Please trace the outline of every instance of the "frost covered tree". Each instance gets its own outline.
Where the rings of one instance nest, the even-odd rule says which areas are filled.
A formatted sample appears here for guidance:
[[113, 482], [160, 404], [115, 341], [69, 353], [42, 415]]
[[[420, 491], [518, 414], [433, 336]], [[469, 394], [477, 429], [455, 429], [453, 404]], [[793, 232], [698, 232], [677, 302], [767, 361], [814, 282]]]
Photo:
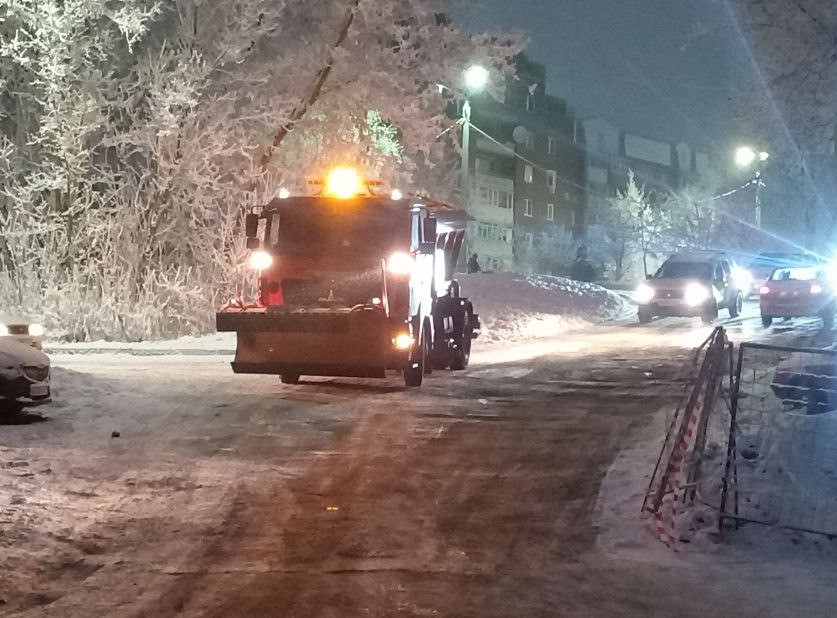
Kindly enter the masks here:
[[771, 152], [771, 167], [765, 202], [769, 210], [771, 201], [780, 206], [776, 212], [786, 234], [787, 211], [794, 211], [791, 223], [801, 222], [800, 239], [810, 246], [830, 242], [837, 233], [837, 215], [831, 205], [837, 186], [837, 109], [832, 101], [837, 87], [837, 4], [815, 0], [734, 0], [736, 21], [748, 42], [754, 73], [757, 77], [755, 90], [742, 101], [742, 116], [754, 134], [764, 137], [764, 144]]
[[516, 235], [514, 249], [516, 262], [521, 269], [527, 272], [556, 275], [568, 275], [577, 255], [579, 244], [572, 234], [561, 226], [555, 226], [550, 230], [533, 234], [530, 241], [526, 236]]
[[648, 259], [656, 254], [662, 242], [662, 237], [665, 226], [665, 213], [656, 203], [651, 200], [645, 188], [639, 185], [632, 170], [629, 170], [625, 190], [617, 190], [616, 196], [607, 200], [603, 212], [597, 214], [599, 222], [599, 233], [594, 236], [593, 241], [597, 244], [593, 248], [593, 257], [608, 257], [613, 264], [616, 279], [621, 280], [628, 265], [635, 256], [641, 263], [644, 276], [649, 273]]
[[4, 232], [0, 248], [3, 303], [39, 307], [52, 327], [72, 338], [114, 337], [135, 339], [204, 330], [220, 298], [241, 284], [243, 249], [237, 233], [245, 207], [269, 200], [281, 186], [299, 187], [334, 163], [353, 162], [387, 182], [420, 190], [443, 190], [445, 142], [437, 138], [450, 125], [436, 82], [457, 86], [463, 66], [475, 61], [493, 67], [499, 75], [510, 72], [508, 60], [521, 48], [516, 39], [504, 36], [465, 36], [446, 20], [440, 0], [411, 0], [394, 3], [377, 0], [237, 0], [175, 0], [164, 3], [141, 0], [0, 0], [0, 223]]
[[[714, 198], [714, 192], [705, 186], [692, 184], [675, 191], [670, 192], [665, 201], [664, 210], [666, 214], [663, 233], [673, 248], [680, 248], [706, 250], [716, 246], [716, 234], [724, 215], [719, 209], [720, 205]], [[729, 245], [730, 239], [726, 238], [724, 244]]]

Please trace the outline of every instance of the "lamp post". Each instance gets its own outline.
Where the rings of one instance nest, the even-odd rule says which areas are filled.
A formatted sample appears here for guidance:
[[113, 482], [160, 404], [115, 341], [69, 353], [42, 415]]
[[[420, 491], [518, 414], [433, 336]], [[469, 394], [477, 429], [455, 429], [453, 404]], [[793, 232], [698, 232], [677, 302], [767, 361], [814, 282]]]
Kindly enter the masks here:
[[[461, 191], [466, 211], [469, 210], [470, 202], [470, 132], [471, 106], [467, 96], [462, 105], [462, 113], [460, 121], [462, 126], [461, 172]], [[475, 93], [480, 91], [488, 84], [489, 72], [485, 68], [479, 65], [473, 65], [464, 72], [465, 89], [469, 93]]]
[[742, 146], [737, 149], [735, 155], [735, 162], [739, 167], [747, 169], [756, 164], [753, 180], [751, 182], [755, 182], [755, 195], [754, 216], [755, 226], [760, 229], [762, 228], [761, 195], [761, 188], [765, 186], [761, 176], [761, 172], [760, 165], [766, 161], [769, 157], [769, 153], [762, 151], [758, 152], [747, 146]]

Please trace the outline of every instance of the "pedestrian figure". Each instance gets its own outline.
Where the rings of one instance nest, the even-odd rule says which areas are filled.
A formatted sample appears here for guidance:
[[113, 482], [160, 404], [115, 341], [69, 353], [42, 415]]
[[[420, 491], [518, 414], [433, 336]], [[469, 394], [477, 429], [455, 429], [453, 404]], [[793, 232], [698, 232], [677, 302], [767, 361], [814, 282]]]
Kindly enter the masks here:
[[470, 257], [468, 261], [467, 266], [468, 273], [476, 273], [481, 272], [481, 268], [478, 262], [478, 258], [477, 253], [473, 253], [471, 257]]

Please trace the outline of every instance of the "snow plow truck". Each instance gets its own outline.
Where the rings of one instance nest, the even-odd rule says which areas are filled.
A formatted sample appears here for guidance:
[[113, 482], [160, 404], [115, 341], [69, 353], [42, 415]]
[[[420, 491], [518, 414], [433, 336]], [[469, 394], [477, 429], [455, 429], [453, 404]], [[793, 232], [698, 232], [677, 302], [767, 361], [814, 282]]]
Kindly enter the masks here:
[[384, 378], [387, 371], [401, 371], [406, 387], [420, 387], [425, 376], [435, 369], [461, 370], [468, 366], [472, 339], [477, 338], [481, 324], [471, 302], [463, 296], [453, 274], [464, 240], [467, 218], [463, 211], [425, 199], [401, 197], [397, 191], [385, 196], [376, 195], [352, 171], [343, 169], [331, 173], [317, 196], [282, 196], [245, 214], [245, 227], [250, 266], [257, 271], [257, 295], [252, 303], [236, 297], [216, 313], [217, 331], [237, 333], [237, 346], [232, 368], [235, 373], [278, 374], [284, 384], [297, 384], [301, 375]]

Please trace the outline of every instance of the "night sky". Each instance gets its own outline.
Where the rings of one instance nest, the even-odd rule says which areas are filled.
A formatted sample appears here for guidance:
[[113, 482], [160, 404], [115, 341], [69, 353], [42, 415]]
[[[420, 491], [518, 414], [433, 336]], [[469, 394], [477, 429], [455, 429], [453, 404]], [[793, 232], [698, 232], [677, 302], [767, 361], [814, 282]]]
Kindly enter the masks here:
[[748, 80], [747, 54], [723, 0], [460, 0], [454, 19], [468, 30], [517, 30], [530, 37], [529, 56], [547, 66], [547, 92], [566, 98], [580, 116], [602, 115], [622, 128], [667, 141], [686, 140], [724, 153], [738, 138], [733, 119], [737, 99]]

